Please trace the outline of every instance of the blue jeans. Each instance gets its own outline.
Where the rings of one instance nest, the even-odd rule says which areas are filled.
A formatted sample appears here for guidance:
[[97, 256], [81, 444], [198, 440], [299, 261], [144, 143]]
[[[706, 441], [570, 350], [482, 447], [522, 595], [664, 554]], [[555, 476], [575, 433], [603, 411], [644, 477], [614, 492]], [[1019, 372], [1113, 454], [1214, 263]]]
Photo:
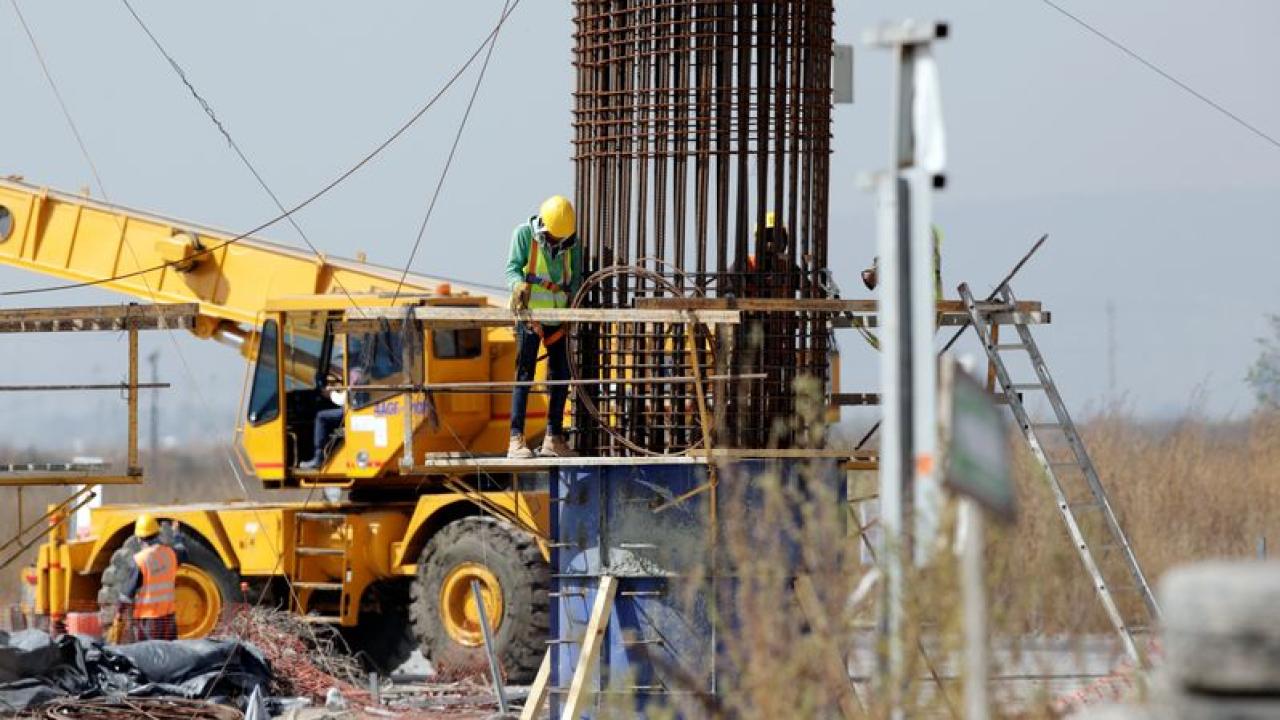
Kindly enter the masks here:
[[344, 408], [327, 408], [317, 412], [314, 422], [314, 433], [313, 437], [314, 447], [312, 460], [323, 461], [325, 446], [333, 433], [343, 425]]
[[[538, 335], [524, 323], [518, 323], [516, 333], [517, 352], [516, 365], [516, 381], [528, 382], [533, 380], [537, 361], [542, 344]], [[547, 425], [550, 435], [563, 435], [563, 417], [568, 391], [568, 386], [560, 385], [550, 387]], [[570, 380], [567, 352], [567, 339], [563, 336], [547, 349], [549, 365], [548, 380]], [[523, 435], [530, 387], [518, 386], [512, 390], [510, 435]], [[544, 333], [550, 335], [559, 328], [544, 326]]]

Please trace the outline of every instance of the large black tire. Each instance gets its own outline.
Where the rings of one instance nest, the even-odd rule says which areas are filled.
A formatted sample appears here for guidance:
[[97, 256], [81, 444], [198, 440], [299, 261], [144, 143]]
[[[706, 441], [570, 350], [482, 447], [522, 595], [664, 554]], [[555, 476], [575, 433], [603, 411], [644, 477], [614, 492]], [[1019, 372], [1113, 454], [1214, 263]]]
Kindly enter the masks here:
[[340, 629], [343, 639], [352, 653], [360, 659], [366, 670], [376, 671], [385, 677], [398, 668], [409, 658], [417, 643], [410, 626], [409, 615], [409, 581], [392, 581], [373, 584], [368, 588], [357, 626]]
[[548, 586], [551, 573], [532, 536], [508, 523], [490, 516], [473, 516], [458, 520], [446, 526], [428, 542], [419, 559], [410, 612], [414, 633], [424, 653], [435, 665], [438, 671], [447, 675], [473, 672], [487, 667], [483, 648], [457, 642], [446, 629], [440, 605], [442, 586], [450, 571], [466, 563], [481, 565], [496, 577], [502, 592], [501, 618], [489, 618], [496, 627], [495, 647], [508, 681], [517, 684], [531, 682], [545, 652], [549, 621]]
[[[239, 593], [239, 577], [236, 572], [224, 566], [217, 554], [199, 540], [183, 536], [183, 543], [187, 550], [187, 561], [183, 565], [199, 568], [210, 579], [219, 596], [222, 614], [226, 613], [234, 603], [241, 601]], [[133, 557], [142, 547], [141, 541], [132, 535], [113, 553], [109, 565], [102, 573], [98, 599], [103, 628], [111, 626], [119, 602], [120, 588], [134, 563]], [[174, 533], [168, 524], [162, 526], [161, 543], [173, 545]]]

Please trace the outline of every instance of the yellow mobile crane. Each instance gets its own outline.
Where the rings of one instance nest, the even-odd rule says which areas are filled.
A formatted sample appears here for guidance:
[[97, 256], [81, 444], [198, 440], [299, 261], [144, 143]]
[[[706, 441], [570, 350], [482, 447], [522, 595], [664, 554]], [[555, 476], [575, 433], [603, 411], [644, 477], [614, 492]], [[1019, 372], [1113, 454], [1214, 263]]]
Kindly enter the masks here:
[[[211, 632], [232, 603], [264, 600], [343, 629], [350, 645], [382, 670], [392, 669], [418, 644], [438, 664], [470, 664], [483, 653], [483, 636], [472, 594], [473, 581], [478, 582], [504, 665], [512, 681], [529, 681], [541, 661], [548, 624], [546, 545], [548, 506], [546, 488], [522, 488], [515, 472], [491, 476], [483, 493], [456, 475], [425, 473], [424, 462], [432, 453], [499, 454], [507, 448], [510, 401], [506, 395], [446, 394], [426, 403], [396, 387], [421, 383], [511, 381], [516, 350], [510, 328], [414, 329], [411, 323], [385, 323], [357, 333], [344, 331], [343, 317], [362, 308], [433, 305], [476, 307], [491, 304], [482, 290], [413, 274], [399, 287], [400, 271], [359, 262], [320, 257], [285, 246], [10, 180], [0, 180], [0, 263], [77, 283], [89, 283], [153, 303], [199, 303], [194, 334], [233, 345], [251, 362], [234, 443], [241, 463], [269, 489], [345, 489], [345, 501], [204, 504], [189, 506], [103, 506], [92, 511], [88, 535], [73, 539], [56, 529], [38, 552], [33, 612], [56, 621], [69, 610], [95, 604], [110, 614], [123, 568], [130, 560], [132, 523], [143, 511], [181, 527], [191, 559], [178, 573], [178, 621], [180, 637], [198, 637]], [[340, 428], [318, 449], [312, 440], [317, 413], [341, 407]], [[535, 402], [529, 412], [529, 432], [543, 431], [546, 410]], [[337, 406], [325, 390], [347, 387]]]

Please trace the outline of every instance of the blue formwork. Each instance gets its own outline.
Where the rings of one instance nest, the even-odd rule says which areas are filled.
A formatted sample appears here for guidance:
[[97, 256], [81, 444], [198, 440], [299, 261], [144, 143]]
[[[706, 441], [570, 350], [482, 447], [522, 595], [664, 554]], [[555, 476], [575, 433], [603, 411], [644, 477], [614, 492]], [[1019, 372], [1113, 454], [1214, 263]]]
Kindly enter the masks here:
[[[551, 716], [558, 718], [572, 678], [601, 575], [618, 577], [617, 591], [597, 663], [590, 678], [591, 704], [581, 717], [642, 717], [650, 704], [669, 705], [676, 693], [717, 691], [717, 634], [738, 624], [725, 613], [726, 602], [712, 611], [709, 588], [719, 595], [732, 591], [733, 577], [720, 564], [714, 581], [706, 581], [711, 558], [709, 541], [711, 493], [701, 492], [655, 513], [655, 508], [707, 483], [706, 466], [645, 463], [641, 459], [635, 465], [560, 467], [551, 477], [552, 590], [551, 595]], [[815, 465], [810, 461], [783, 463], [748, 460], [720, 468], [715, 515], [725, 519], [725, 513], [751, 513], [761, 498], [755, 482], [767, 471], [785, 478], [814, 477]], [[817, 476], [837, 488], [843, 488], [837, 464], [824, 463], [817, 466]], [[786, 548], [783, 555], [792, 556], [799, 548]]]

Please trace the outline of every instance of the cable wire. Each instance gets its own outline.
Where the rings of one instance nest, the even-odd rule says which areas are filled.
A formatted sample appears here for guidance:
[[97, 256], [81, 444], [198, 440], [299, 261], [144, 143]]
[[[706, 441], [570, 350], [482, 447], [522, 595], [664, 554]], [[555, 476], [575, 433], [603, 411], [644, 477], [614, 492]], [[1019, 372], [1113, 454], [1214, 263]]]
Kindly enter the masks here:
[[[168, 63], [233, 151], [267, 194], [280, 212], [285, 213], [287, 209], [217, 116], [211, 105], [196, 89], [184, 70], [166, 49], [132, 6], [128, 0], [120, 0], [161, 55]], [[314, 244], [300, 226], [292, 214], [288, 214], [287, 220], [303, 241], [323, 264], [325, 260], [324, 255]], [[341, 280], [335, 273], [332, 277], [335, 284], [353, 306], [364, 314], [363, 307], [359, 306]]]
[[[476, 60], [522, 0], [513, 0], [509, 10], [437, 92], [390, 135], [354, 164], [318, 190], [291, 208], [234, 237], [198, 251], [186, 260], [205, 256], [250, 237], [300, 211], [328, 193], [365, 166], [397, 140], [424, 116], [457, 81]], [[179, 261], [169, 261], [150, 267], [92, 280], [16, 290], [0, 291], [0, 296], [17, 296], [96, 286], [143, 275], [170, 267]]]
[[[16, 0], [11, 0], [11, 4], [21, 23], [47, 83], [59, 106], [64, 118], [74, 137], [84, 160], [92, 174], [99, 194], [109, 202], [110, 198], [96, 163], [93, 158], [52, 74], [32, 30], [21, 12]], [[167, 328], [165, 333], [172, 342], [180, 364], [185, 374], [207, 414], [213, 415], [212, 406], [204, 395], [200, 383], [196, 381], [195, 375], [172, 329]], [[121, 234], [123, 244], [137, 266], [140, 262], [135, 250], [125, 234], [119, 216], [112, 216]], [[232, 475], [242, 492], [247, 495], [247, 487], [232, 463]], [[158, 302], [152, 284], [144, 278], [144, 286], [153, 303]], [[223, 448], [227, 453], [230, 461], [230, 448]], [[156, 448], [151, 448], [152, 453], [156, 453]]]
[[84, 158], [87, 162], [100, 192], [105, 196], [103, 185], [98, 169], [88, 152], [83, 138], [71, 115], [62, 95], [54, 81], [43, 54], [16, 0], [9, 0], [28, 39], [40, 66], [41, 70], [55, 97], [62, 114], [74, 137]]
[[[442, 168], [425, 214], [419, 226], [414, 243], [393, 294], [393, 302], [397, 299], [423, 239], [426, 228], [435, 208], [460, 143], [461, 138], [467, 124], [497, 41], [497, 29], [491, 37], [485, 55], [474, 84], [467, 104], [456, 131], [446, 162]], [[507, 0], [504, 4], [497, 26], [499, 29], [512, 8], [511, 0]]]
[[1280, 148], [1280, 141], [1244, 119], [1235, 113], [1190, 86], [1145, 58], [1136, 52], [1051, 0], [1040, 0], [1045, 4], [1138, 62], [1230, 119], [1275, 147]]

